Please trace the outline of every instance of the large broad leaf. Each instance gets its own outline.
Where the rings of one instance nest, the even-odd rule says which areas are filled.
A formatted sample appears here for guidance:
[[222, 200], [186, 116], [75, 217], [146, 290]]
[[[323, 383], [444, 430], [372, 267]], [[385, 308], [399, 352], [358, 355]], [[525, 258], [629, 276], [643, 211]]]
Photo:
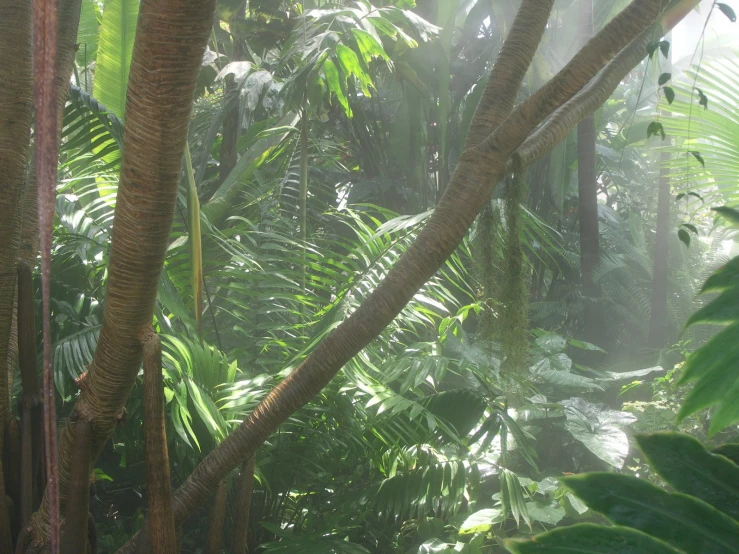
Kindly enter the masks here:
[[628, 439], [625, 433], [621, 430], [621, 426], [636, 422], [636, 417], [629, 413], [610, 410], [588, 402], [581, 398], [572, 398], [562, 402], [565, 408], [566, 428], [592, 452], [601, 459], [611, 465], [618, 468], [622, 466], [629, 449]]
[[537, 536], [530, 540], [508, 540], [505, 544], [509, 551], [515, 554], [679, 554], [679, 552], [665, 543], [633, 529], [618, 527], [607, 527], [591, 524], [581, 524], [554, 530]]
[[602, 513], [615, 524], [637, 529], [664, 541], [689, 554], [729, 554], [739, 552], [739, 524], [711, 506], [693, 497], [679, 493], [671, 494], [645, 480], [617, 473], [589, 473], [561, 479], [563, 483], [592, 509]]
[[[84, 68], [96, 59], [97, 54], [100, 24], [99, 19], [100, 9], [97, 0], [82, 0], [81, 7], [80, 20], [78, 30], [77, 42], [79, 45], [76, 56], [76, 61], [79, 66]], [[85, 79], [81, 76], [81, 82], [77, 85], [84, 86], [87, 91], [91, 83], [85, 83]]]
[[484, 533], [488, 532], [494, 524], [504, 522], [504, 517], [501, 508], [491, 508], [478, 511], [472, 514], [464, 521], [458, 532], [463, 535], [467, 534]]
[[94, 85], [94, 96], [119, 118], [123, 119], [130, 66], [139, 8], [139, 2], [130, 0], [107, 0], [104, 6], [97, 57]]
[[739, 521], [739, 467], [725, 457], [708, 452], [702, 444], [694, 438], [683, 434], [666, 432], [637, 436], [639, 446], [655, 471], [676, 490], [697, 497]]

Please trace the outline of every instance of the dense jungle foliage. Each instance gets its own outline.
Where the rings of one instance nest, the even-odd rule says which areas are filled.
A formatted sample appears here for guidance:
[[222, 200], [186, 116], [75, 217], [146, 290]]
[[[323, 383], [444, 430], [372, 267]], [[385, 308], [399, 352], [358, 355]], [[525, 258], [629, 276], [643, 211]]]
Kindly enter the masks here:
[[[645, 41], [625, 78], [547, 150], [529, 158], [514, 144], [506, 172], [457, 247], [403, 307], [402, 295], [384, 303], [398, 313], [387, 326], [369, 322], [365, 343], [309, 402], [293, 404], [259, 448], [240, 458], [193, 509], [175, 492], [177, 547], [182, 553], [568, 553], [739, 553], [739, 210], [739, 58], [732, 45], [737, 2], [670, 1], [658, 35]], [[501, 118], [476, 139], [487, 81], [507, 37], [542, 23], [541, 41], [510, 107], [536, 95], [578, 51], [631, 4], [625, 0], [501, 1], [493, 0], [218, 0], [203, 55], [181, 75], [195, 75], [193, 110], [171, 98], [136, 96], [132, 89], [175, 70], [142, 72], [135, 59], [158, 38], [144, 10], [164, 0], [59, 0], [60, 37], [71, 23], [76, 31], [71, 75], [61, 72], [60, 133], [50, 266], [50, 336], [57, 425], [79, 435], [59, 435], [62, 514], [71, 529], [75, 466], [84, 469], [92, 447], [89, 544], [78, 552], [131, 552], [131, 540], [153, 509], [149, 436], [159, 424], [150, 420], [145, 370], [161, 368], [168, 490], [184, 487], [210, 462], [276, 386], [287, 388], [295, 368], [342, 349], [331, 337], [371, 299], [402, 256], [437, 256], [421, 232], [458, 178], [466, 150], [517, 117]], [[3, 468], [10, 541], [29, 552], [44, 538], [44, 468], [38, 440], [40, 404], [28, 404], [43, 367], [42, 273], [36, 249], [25, 259], [26, 221], [3, 208], [22, 232], [0, 226], [1, 241], [19, 243], [18, 289], [14, 256], [6, 325], [0, 368], [8, 368]], [[161, 366], [152, 365], [146, 349], [132, 357], [129, 387], [102, 373], [114, 337], [155, 293], [152, 327], [161, 342]], [[82, 462], [74, 458], [84, 419], [115, 397], [124, 408], [107, 432], [93, 425]], [[163, 211], [136, 194], [167, 174], [177, 175], [171, 206]], [[140, 125], [169, 110], [185, 115], [147, 134]], [[171, 139], [182, 147], [151, 166], [146, 155]], [[128, 249], [150, 265], [129, 267], [115, 248]], [[110, 245], [127, 220], [134, 231], [122, 248]], [[109, 383], [113, 387], [80, 409], [80, 397]], [[22, 5], [24, 0], [1, 0], [0, 19]], [[9, 49], [0, 51], [0, 64], [22, 64]], [[131, 292], [140, 278], [152, 280], [151, 293]], [[125, 210], [119, 207], [124, 178], [132, 183]], [[34, 183], [35, 162], [23, 157], [24, 174]]]

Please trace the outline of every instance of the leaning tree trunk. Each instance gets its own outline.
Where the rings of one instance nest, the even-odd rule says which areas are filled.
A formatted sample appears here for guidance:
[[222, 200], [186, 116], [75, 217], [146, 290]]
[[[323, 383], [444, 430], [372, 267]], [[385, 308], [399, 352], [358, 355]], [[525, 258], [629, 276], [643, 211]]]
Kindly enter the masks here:
[[[92, 425], [91, 462], [96, 459], [105, 442], [112, 433], [131, 390], [142, 360], [141, 341], [151, 325], [158, 282], [166, 251], [176, 201], [180, 171], [197, 77], [214, 12], [214, 0], [143, 0], [141, 4], [129, 79], [120, 184], [118, 190], [111, 246], [103, 324], [93, 362], [81, 383], [82, 391], [74, 409], [78, 420], [69, 422], [61, 434], [59, 442], [59, 484], [61, 508], [63, 513], [68, 490], [75, 429], [79, 422], [86, 421]], [[45, 502], [33, 519], [32, 543], [37, 547], [48, 539], [48, 513]]]
[[3, 96], [0, 102], [0, 552], [11, 552], [12, 541], [6, 501], [2, 464], [2, 452], [5, 428], [10, 418], [9, 364], [11, 329], [14, 323], [13, 313], [16, 300], [16, 261], [18, 256], [22, 215], [22, 200], [25, 183], [24, 178], [28, 154], [33, 103], [31, 63], [31, 0], [0, 0], [0, 84]]
[[[478, 145], [465, 151], [460, 157], [446, 193], [421, 233], [377, 288], [360, 307], [316, 348], [307, 359], [273, 390], [241, 425], [205, 458], [174, 495], [175, 520], [180, 523], [205, 501], [231, 469], [252, 455], [277, 426], [319, 392], [348, 361], [380, 333], [417, 291], [439, 268], [462, 240], [473, 220], [490, 196], [494, 187], [506, 173], [508, 159], [540, 123], [574, 97], [617, 53], [640, 35], [662, 12], [668, 0], [637, 0], [615, 18], [548, 83], [524, 102]], [[530, 65], [531, 58], [524, 49], [515, 49], [506, 63]], [[539, 42], [541, 36], [532, 28], [522, 29], [527, 41]], [[135, 539], [124, 546], [121, 552], [133, 552]]]
[[[597, 190], [596, 159], [595, 146], [596, 142], [595, 119], [592, 112], [577, 125], [577, 137], [578, 176], [580, 259], [583, 302], [583, 327], [585, 340], [598, 344], [603, 321], [599, 316], [599, 308], [594, 301], [600, 297], [600, 289], [594, 279], [594, 270], [599, 261], [599, 232]], [[593, 35], [593, 0], [579, 0], [579, 22], [581, 42], [583, 46]]]

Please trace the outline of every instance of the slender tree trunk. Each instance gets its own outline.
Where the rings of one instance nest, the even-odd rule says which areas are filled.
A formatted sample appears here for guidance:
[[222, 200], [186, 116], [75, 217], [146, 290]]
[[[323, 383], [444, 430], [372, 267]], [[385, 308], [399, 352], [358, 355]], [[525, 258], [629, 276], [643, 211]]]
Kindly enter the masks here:
[[226, 507], [228, 496], [228, 487], [225, 480], [220, 482], [215, 495], [214, 502], [211, 512], [206, 554], [219, 554], [223, 540], [223, 532], [225, 517]]
[[234, 518], [231, 547], [231, 554], [246, 554], [249, 523], [249, 519], [253, 489], [253, 485], [255, 464], [255, 458], [253, 455], [243, 463], [241, 469], [241, 473], [234, 511]]
[[[31, 52], [31, 0], [0, 0], [0, 82], [3, 98], [0, 104], [0, 449], [3, 449], [5, 429], [10, 417], [9, 365], [11, 333], [16, 297], [16, 262], [19, 249], [22, 214], [22, 200], [25, 183], [25, 171], [28, 154], [33, 103], [32, 93]], [[12, 552], [12, 539], [5, 493], [4, 470], [0, 467], [0, 552]], [[4, 456], [0, 451], [0, 466]]]
[[[660, 175], [658, 183], [657, 213], [651, 306], [648, 336], [648, 348], [658, 351], [665, 347], [667, 318], [667, 299], [668, 287], [671, 192], [669, 172], [665, 166], [670, 158], [669, 152], [661, 152], [660, 157]], [[660, 72], [671, 72], [671, 53], [670, 51], [664, 69]], [[670, 116], [669, 112], [663, 111], [663, 115]]]
[[149, 515], [148, 525], [152, 531], [152, 554], [168, 554], [176, 552], [177, 544], [172, 506], [172, 499], [164, 411], [164, 399], [161, 342], [152, 329], [142, 340], [144, 361], [145, 429], [147, 479], [147, 491]]
[[[140, 337], [151, 325], [158, 282], [169, 238], [195, 85], [212, 19], [215, 0], [143, 0], [141, 4], [129, 80], [121, 175], [115, 212], [103, 324], [93, 362], [83, 383], [83, 389], [75, 408], [81, 421], [90, 421], [93, 427], [91, 463], [95, 458], [114, 429], [135, 380], [142, 358]], [[66, 503], [76, 423], [70, 421], [61, 434], [59, 444], [59, 485], [62, 507]], [[34, 515], [33, 543], [43, 543], [48, 536], [46, 503], [42, 503], [39, 512]]]
[[[594, 282], [593, 272], [599, 261], [599, 232], [597, 190], [596, 159], [595, 145], [596, 141], [594, 114], [589, 114], [578, 124], [577, 133], [579, 213], [581, 276], [584, 308], [583, 317], [584, 337], [588, 342], [598, 343], [601, 331], [602, 320], [599, 316], [599, 309], [594, 300], [600, 297], [600, 287]], [[581, 44], [585, 45], [593, 35], [593, 0], [579, 0], [579, 20]]]

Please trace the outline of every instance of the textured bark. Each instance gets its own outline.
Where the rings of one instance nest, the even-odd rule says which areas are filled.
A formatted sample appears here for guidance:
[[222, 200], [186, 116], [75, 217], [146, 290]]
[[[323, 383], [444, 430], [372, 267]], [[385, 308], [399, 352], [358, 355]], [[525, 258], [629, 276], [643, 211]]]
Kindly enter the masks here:
[[[167, 247], [177, 193], [179, 175], [197, 76], [211, 23], [214, 6], [214, 0], [144, 0], [141, 5], [129, 81], [121, 174], [113, 230], [104, 316], [98, 346], [83, 389], [75, 408], [81, 421], [91, 421], [93, 429], [91, 462], [95, 459], [114, 428], [132, 387], [142, 358], [139, 336], [150, 328], [159, 277]], [[59, 483], [62, 506], [66, 501], [76, 422], [70, 422], [61, 434], [59, 444]], [[33, 541], [37, 545], [48, 538], [46, 506], [42, 503], [41, 510], [34, 516]]]
[[220, 482], [215, 495], [213, 507], [211, 512], [208, 536], [208, 542], [206, 550], [206, 554], [219, 554], [221, 549], [221, 545], [223, 541], [223, 532], [228, 494], [228, 488], [225, 480]]
[[88, 551], [88, 529], [90, 494], [90, 455], [92, 432], [92, 427], [89, 421], [82, 421], [76, 426], [74, 450], [71, 470], [68, 500], [66, 506], [62, 542], [62, 553], [83, 553]]
[[13, 524], [11, 527], [13, 535], [17, 535], [20, 525], [18, 514], [18, 508], [20, 501], [20, 483], [18, 477], [21, 471], [20, 432], [20, 426], [18, 421], [15, 417], [11, 417], [6, 429], [4, 443], [4, 453], [3, 467], [5, 472], [4, 476], [6, 485], [6, 493], [12, 499], [14, 508], [15, 516]]
[[148, 521], [149, 528], [155, 530], [152, 534], [151, 547], [152, 554], [168, 554], [176, 552], [177, 544], [172, 506], [172, 496], [165, 424], [161, 342], [152, 329], [142, 340], [144, 373], [145, 438], [146, 450]]
[[[31, 0], [0, 0], [0, 84], [2, 88], [2, 100], [0, 104], [0, 187], [0, 288], [0, 380], [0, 433], [3, 433], [10, 414], [8, 378], [8, 366], [9, 344], [16, 287], [16, 262], [19, 249], [21, 214], [25, 172], [29, 148], [31, 120], [33, 106], [32, 95], [31, 52]], [[5, 517], [4, 512], [0, 517], [0, 526]], [[5, 504], [2, 497], [0, 504]]]
[[[596, 158], [595, 146], [596, 138], [594, 114], [589, 114], [579, 122], [577, 129], [578, 179], [580, 260], [582, 291], [584, 299], [583, 314], [583, 331], [585, 340], [594, 343], [599, 343], [602, 321], [595, 300], [600, 297], [600, 289], [593, 279], [593, 272], [600, 260], [597, 189]], [[584, 46], [593, 35], [593, 0], [579, 0], [579, 24], [581, 41]]]
[[255, 458], [253, 455], [243, 463], [241, 469], [241, 476], [234, 509], [234, 520], [232, 532], [231, 550], [231, 554], [246, 554], [250, 511], [253, 486], [255, 463]]
[[[505, 173], [508, 158], [541, 121], [575, 95], [617, 53], [654, 22], [666, 4], [665, 0], [641, 0], [633, 3], [581, 50], [563, 70], [537, 93], [522, 104], [479, 146], [465, 151], [460, 158], [446, 193], [417, 239], [364, 304], [318, 346], [308, 358], [270, 393], [241, 425], [203, 460], [174, 496], [176, 521], [181, 522], [200, 506], [232, 468], [252, 456], [258, 447], [288, 416], [301, 407], [323, 388], [343, 365], [372, 340], [394, 317], [426, 280], [432, 276], [459, 244], [477, 213], [489, 198], [493, 188]], [[120, 552], [131, 552], [133, 540]]]
[[[19, 249], [22, 199], [24, 187], [24, 176], [28, 153], [33, 102], [32, 104], [31, 43], [31, 0], [0, 0], [0, 85], [2, 89], [2, 100], [0, 104], [0, 301], [0, 449], [4, 442], [3, 434], [10, 417], [9, 363], [11, 330], [13, 323], [13, 313], [16, 300], [16, 262]], [[5, 493], [4, 471], [0, 467], [0, 552], [10, 552], [12, 548], [11, 532]], [[0, 466], [2, 463], [2, 452], [0, 452]]]
[[498, 56], [469, 128], [465, 143], [465, 149], [475, 147], [494, 131], [511, 112], [522, 81], [534, 56], [545, 30], [553, 5], [555, 0], [523, 0], [509, 33]]

